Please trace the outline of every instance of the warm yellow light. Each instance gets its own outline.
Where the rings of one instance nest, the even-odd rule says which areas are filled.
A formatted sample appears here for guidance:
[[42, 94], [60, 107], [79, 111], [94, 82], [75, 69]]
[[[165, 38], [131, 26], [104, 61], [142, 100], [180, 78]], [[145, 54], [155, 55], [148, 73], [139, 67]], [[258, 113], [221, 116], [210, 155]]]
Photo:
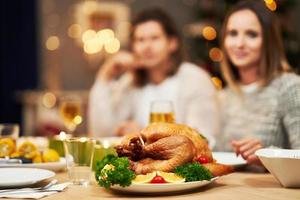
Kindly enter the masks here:
[[110, 29], [105, 29], [101, 30], [97, 32], [97, 36], [103, 44], [105, 44], [109, 42], [110, 42], [110, 40], [114, 38], [114, 32]]
[[46, 47], [47, 49], [52, 51], [58, 49], [60, 44], [59, 38], [56, 36], [52, 36], [48, 38], [46, 42]]
[[277, 9], [277, 5], [275, 1], [271, 1], [271, 3], [267, 3], [267, 1], [265, 1], [265, 4], [269, 10], [274, 11]]
[[79, 123], [80, 125], [82, 121], [82, 117], [80, 115], [76, 115], [78, 116], [75, 116], [74, 120], [73, 120], [75, 124], [79, 125]]
[[88, 54], [94, 54], [100, 52], [102, 49], [103, 45], [97, 37], [95, 38], [93, 38], [89, 40], [84, 43], [84, 52]]
[[61, 131], [59, 135], [59, 139], [63, 141], [64, 140], [67, 138], [67, 134], [63, 131]]
[[114, 38], [110, 40], [109, 39], [108, 43], [105, 44], [104, 47], [107, 53], [111, 53], [112, 54], [118, 52], [120, 48], [120, 41], [116, 38]]
[[202, 33], [203, 37], [207, 40], [213, 40], [215, 39], [217, 34], [215, 29], [214, 28], [210, 26], [206, 26], [202, 31]]
[[78, 140], [81, 142], [85, 142], [89, 139], [86, 137], [82, 137]]
[[42, 98], [42, 104], [47, 108], [53, 108], [55, 106], [56, 102], [56, 100], [57, 100], [55, 95], [53, 94], [54, 93], [48, 92], [44, 94]]
[[78, 24], [72, 24], [68, 29], [68, 33], [69, 37], [74, 38], [79, 38], [81, 36], [82, 30], [81, 26]]
[[90, 30], [86, 30], [82, 35], [82, 41], [85, 42], [92, 39], [96, 37], [96, 32], [94, 30], [88, 29]]
[[223, 58], [223, 54], [221, 50], [219, 48], [213, 47], [215, 48], [210, 49], [209, 54], [209, 56], [211, 59], [212, 60], [215, 62], [221, 62]]
[[266, 4], [270, 4], [274, 2], [274, 0], [264, 0]]
[[217, 89], [222, 89], [222, 81], [217, 77], [212, 77], [211, 79], [213, 83]]

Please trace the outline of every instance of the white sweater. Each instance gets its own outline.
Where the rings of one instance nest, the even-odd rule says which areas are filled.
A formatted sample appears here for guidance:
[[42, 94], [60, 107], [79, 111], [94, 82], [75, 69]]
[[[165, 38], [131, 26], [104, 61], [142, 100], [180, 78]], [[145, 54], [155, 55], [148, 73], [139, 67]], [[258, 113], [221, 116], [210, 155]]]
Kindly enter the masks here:
[[158, 85], [148, 84], [140, 88], [133, 87], [131, 84], [131, 77], [127, 74], [122, 76], [119, 80], [106, 83], [96, 80], [90, 92], [89, 107], [89, 129], [90, 133], [96, 136], [112, 136], [114, 131], [119, 124], [125, 120], [132, 119], [136, 121], [143, 127], [147, 125], [149, 120], [149, 116], [150, 102], [154, 100], [172, 100], [175, 108], [175, 118], [177, 123], [184, 123], [196, 129], [208, 139], [211, 147], [215, 144], [214, 135], [218, 132], [219, 126], [219, 120], [216, 93], [215, 88], [209, 76], [204, 70], [193, 64], [189, 63], [182, 63], [177, 73], [173, 76], [168, 78]]

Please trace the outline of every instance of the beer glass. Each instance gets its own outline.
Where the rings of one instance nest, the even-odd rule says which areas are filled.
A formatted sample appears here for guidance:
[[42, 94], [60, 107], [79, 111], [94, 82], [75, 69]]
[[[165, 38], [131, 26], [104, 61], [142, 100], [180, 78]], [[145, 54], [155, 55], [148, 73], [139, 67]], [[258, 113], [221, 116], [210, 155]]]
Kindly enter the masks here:
[[160, 101], [152, 101], [150, 107], [150, 118], [149, 123], [160, 122], [176, 123], [175, 122], [175, 118], [174, 109], [172, 101], [162, 100], [158, 100]]

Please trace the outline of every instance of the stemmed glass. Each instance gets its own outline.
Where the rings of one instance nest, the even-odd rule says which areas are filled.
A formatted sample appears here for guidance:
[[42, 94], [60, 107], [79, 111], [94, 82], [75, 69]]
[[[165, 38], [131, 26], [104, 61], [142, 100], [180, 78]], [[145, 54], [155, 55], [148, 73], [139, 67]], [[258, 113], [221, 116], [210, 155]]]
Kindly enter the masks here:
[[149, 123], [160, 122], [162, 122], [175, 123], [175, 119], [174, 108], [172, 101], [164, 100], [159, 100], [157, 101], [153, 101], [151, 102], [150, 111], [150, 116]]
[[76, 129], [77, 126], [82, 123], [82, 102], [80, 98], [76, 96], [65, 96], [60, 98], [59, 110], [61, 118], [62, 118], [63, 122], [69, 133], [73, 133]]

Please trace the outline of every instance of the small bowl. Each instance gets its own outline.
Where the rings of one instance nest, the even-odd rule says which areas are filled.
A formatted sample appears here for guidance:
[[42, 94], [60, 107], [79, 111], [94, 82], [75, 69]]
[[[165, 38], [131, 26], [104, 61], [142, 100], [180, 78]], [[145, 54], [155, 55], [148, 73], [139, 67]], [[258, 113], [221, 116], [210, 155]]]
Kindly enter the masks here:
[[268, 170], [280, 183], [283, 187], [290, 187], [299, 188], [300, 186], [300, 150], [277, 149], [272, 149], [264, 148], [266, 149], [261, 149], [256, 151], [255, 153], [259, 158], [263, 164]]

